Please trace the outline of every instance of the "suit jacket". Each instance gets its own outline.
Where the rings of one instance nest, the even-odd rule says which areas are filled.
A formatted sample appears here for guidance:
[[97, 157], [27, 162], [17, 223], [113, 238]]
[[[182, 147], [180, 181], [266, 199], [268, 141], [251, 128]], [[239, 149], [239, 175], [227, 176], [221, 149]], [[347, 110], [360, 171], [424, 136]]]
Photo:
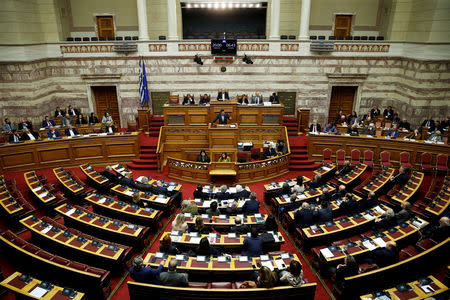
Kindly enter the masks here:
[[404, 185], [409, 180], [409, 176], [405, 173], [398, 173], [398, 174], [394, 176], [393, 183], [396, 184]]
[[188, 274], [186, 273], [179, 273], [175, 271], [169, 271], [167, 272], [162, 272], [160, 275], [160, 280], [161, 284], [166, 286], [181, 287], [187, 287], [188, 285]]
[[195, 105], [195, 101], [192, 97], [189, 101], [189, 98], [185, 97], [183, 100], [182, 105]]
[[368, 135], [372, 135], [372, 136], [376, 135], [376, 131], [375, 128], [369, 129], [369, 127], [366, 127], [362, 132], [362, 134]]
[[409, 131], [411, 130], [410, 127], [410, 123], [408, 122], [400, 122], [398, 126], [400, 128], [401, 128], [405, 129]]
[[136, 270], [133, 266], [129, 269], [130, 275], [130, 276], [134, 281], [155, 284], [159, 284], [159, 277], [163, 267], [161, 264], [157, 269], [153, 269], [152, 267], [143, 267], [139, 270]]
[[296, 227], [301, 227], [299, 228], [307, 227], [313, 224], [313, 211], [309, 209], [302, 209], [295, 212], [294, 217]]
[[260, 204], [259, 201], [255, 200], [247, 200], [242, 207], [242, 213], [246, 215], [254, 214], [259, 213]]
[[239, 199], [245, 199], [249, 198], [250, 194], [251, 193], [247, 190], [243, 189], [242, 191], [238, 192], [236, 192], [234, 196], [236, 200]]
[[435, 130], [435, 124], [434, 120], [424, 120], [421, 125], [422, 127], [426, 126], [429, 121], [429, 131], [431, 132]]
[[17, 128], [15, 126], [14, 124], [10, 122], [11, 123], [3, 123], [2, 127], [2, 131], [5, 132], [9, 132]]
[[391, 251], [385, 248], [378, 248], [380, 249], [375, 249], [373, 252], [373, 259], [377, 265], [381, 268], [395, 263], [398, 262], [399, 258], [397, 250], [395, 249]]
[[89, 123], [93, 124], [100, 123], [97, 117], [95, 116], [91, 117], [90, 115], [89, 119]]
[[251, 103], [252, 104], [263, 104], [263, 100], [262, 96], [252, 96]]
[[[12, 143], [18, 142], [21, 141], [21, 137], [17, 134], [10, 134], [9, 137], [9, 142]], [[15, 136], [17, 139], [17, 141], [15, 141]]]
[[[32, 134], [32, 137], [33, 135], [36, 140], [40, 137], [39, 136], [38, 133], [35, 132], [30, 130], [30, 134]], [[30, 137], [25, 133], [23, 133], [22, 138], [22, 140], [30, 140]]]
[[68, 118], [64, 117], [63, 117], [62, 121], [62, 125], [65, 126], [74, 125], [72, 124], [73, 122], [71, 117]]
[[389, 112], [386, 108], [383, 113], [383, 115], [386, 119], [391, 120], [393, 120], [394, 111], [392, 108]]
[[252, 257], [257, 257], [263, 254], [263, 242], [262, 238], [259, 236], [255, 238], [251, 237], [246, 238], [243, 243], [243, 249], [242, 254], [245, 255]]
[[412, 212], [408, 209], [402, 209], [402, 210], [398, 212], [395, 216], [398, 224], [402, 224], [403, 223], [410, 219], [412, 215]]
[[250, 232], [250, 230], [249, 226], [245, 224], [239, 224], [241, 225], [236, 225], [231, 227], [230, 230], [230, 232], [235, 233], [238, 235], [248, 234], [246, 233]]
[[393, 129], [389, 129], [389, 130], [386, 136], [393, 137], [391, 138], [396, 138], [400, 135], [399, 134], [398, 130], [394, 131]]
[[59, 112], [55, 110], [54, 116], [55, 118], [57, 117], [61, 117], [65, 116], [66, 112], [65, 114], [65, 111], [61, 110]]
[[243, 104], [243, 103], [248, 104], [249, 104], [248, 98], [242, 98], [244, 97], [238, 99], [238, 103]]
[[49, 120], [48, 122], [44, 120], [42, 123], [42, 127], [45, 128], [52, 126], [55, 126], [55, 124], [53, 120]]
[[327, 222], [332, 221], [332, 208], [330, 207], [326, 207], [328, 208], [322, 208], [314, 212], [313, 214], [318, 223], [323, 223]]
[[[320, 124], [316, 124], [317, 130], [317, 132], [321, 132], [321, 126]], [[309, 128], [309, 131], [310, 133], [313, 132], [313, 128], [314, 124], [311, 124]]]
[[321, 181], [319, 180], [313, 180], [308, 183], [309, 188], [315, 188], [313, 189], [320, 187], [321, 185]]
[[210, 102], [210, 98], [208, 96], [206, 99], [203, 97], [201, 97], [199, 101], [200, 106], [201, 105], [206, 104]]
[[216, 192], [216, 196], [215, 199], [216, 197], [219, 201], [223, 200], [227, 200], [231, 198], [229, 193], [228, 192], [222, 193], [223, 192], [218, 192], [217, 194]]
[[209, 163], [210, 161], [210, 160], [209, 156], [205, 155], [206, 156], [198, 155], [197, 160], [197, 162]]
[[219, 120], [219, 124], [227, 124], [227, 120], [230, 120], [230, 116], [226, 113], [224, 114], [223, 119], [221, 114], [220, 112], [212, 122], [213, 123], [214, 123], [218, 120]]
[[343, 176], [350, 172], [351, 168], [349, 166], [345, 165], [343, 167], [339, 169], [339, 175]]
[[68, 108], [67, 113], [71, 116], [75, 116], [79, 115], [79, 113], [77, 109], [76, 108], [72, 108], [72, 110], [71, 112]]
[[[70, 136], [70, 133], [68, 128], [66, 129], [65, 130], [65, 134], [66, 136]], [[78, 135], [79, 134], [75, 128], [72, 128], [73, 133], [76, 135]]]
[[348, 127], [347, 132], [347, 134], [349, 134], [353, 136], [357, 136], [359, 135], [358, 128], [356, 128]]
[[30, 130], [32, 129], [32, 125], [31, 122], [27, 121], [26, 122], [25, 124], [21, 123], [19, 123], [18, 128], [18, 130], [22, 130], [26, 128], [30, 129]]
[[278, 96], [270, 96], [269, 101], [270, 102], [274, 104], [275, 104], [279, 103], [279, 99]]
[[111, 181], [117, 181], [118, 177], [113, 173], [106, 170], [102, 171], [101, 170], [100, 174], [105, 177]]
[[77, 118], [75, 122], [76, 126], [77, 125], [87, 124], [87, 122], [84, 118], [80, 119]]
[[380, 115], [380, 111], [379, 109], [375, 110], [372, 108], [370, 113], [372, 118], [375, 116], [379, 116]]
[[[219, 92], [217, 98], [217, 100], [222, 100], [223, 96], [222, 98], [222, 92]], [[225, 94], [224, 96], [225, 100], [229, 100], [229, 96], [228, 92], [223, 93]]]
[[153, 190], [153, 186], [152, 185], [147, 183], [148, 184], [137, 182], [136, 185], [137, 189], [139, 189], [141, 191], [147, 192], [151, 192]]
[[326, 125], [323, 132], [327, 133], [330, 132], [336, 134], [338, 133], [337, 128], [333, 125], [331, 128]]
[[120, 179], [120, 184], [123, 185], [133, 188], [136, 188], [136, 184], [134, 182], [131, 178], [124, 177]]
[[340, 206], [341, 212], [344, 215], [351, 215], [357, 212], [358, 210], [358, 204], [355, 199], [350, 199], [352, 200], [343, 201]]
[[271, 158], [269, 157], [276, 156], [276, 152], [275, 149], [271, 148], [273, 149], [268, 148], [264, 151], [263, 155], [264, 159]]
[[162, 195], [167, 195], [168, 193], [168, 192], [167, 188], [166, 188], [162, 186], [153, 186], [153, 193], [157, 195], [161, 194]]
[[378, 200], [376, 196], [372, 198], [367, 198], [367, 199], [362, 201], [360, 205], [360, 210], [363, 211], [367, 210], [377, 205], [378, 201]]
[[50, 131], [48, 131], [48, 138], [54, 138], [61, 137], [60, 134], [57, 129], [54, 129], [54, 132]]

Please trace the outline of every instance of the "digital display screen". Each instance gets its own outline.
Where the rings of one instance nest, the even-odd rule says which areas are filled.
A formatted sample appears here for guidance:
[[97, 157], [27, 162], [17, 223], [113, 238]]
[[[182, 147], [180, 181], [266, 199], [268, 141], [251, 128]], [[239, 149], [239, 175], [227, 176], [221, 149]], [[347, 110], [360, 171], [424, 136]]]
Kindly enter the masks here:
[[237, 51], [237, 40], [235, 39], [232, 40], [228, 39], [227, 40], [223, 39], [217, 40], [219, 39], [213, 39], [215, 40], [211, 40], [211, 54], [214, 55], [236, 55]]

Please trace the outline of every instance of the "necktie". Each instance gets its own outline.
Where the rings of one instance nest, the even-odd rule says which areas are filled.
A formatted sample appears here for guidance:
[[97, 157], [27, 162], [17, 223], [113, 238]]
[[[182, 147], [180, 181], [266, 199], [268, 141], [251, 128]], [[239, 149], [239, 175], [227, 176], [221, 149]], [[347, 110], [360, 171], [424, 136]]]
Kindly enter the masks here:
[[18, 139], [16, 135], [14, 135], [14, 142], [18, 142]]
[[428, 121], [427, 120], [426, 127], [430, 127], [430, 122]]

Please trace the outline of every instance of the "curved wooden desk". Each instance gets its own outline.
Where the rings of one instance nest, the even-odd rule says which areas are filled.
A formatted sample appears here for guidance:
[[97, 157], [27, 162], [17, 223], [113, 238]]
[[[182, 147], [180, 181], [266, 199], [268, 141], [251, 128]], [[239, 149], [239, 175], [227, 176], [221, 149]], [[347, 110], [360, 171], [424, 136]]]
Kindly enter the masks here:
[[380, 165], [380, 152], [385, 151], [390, 152], [390, 161], [396, 166], [400, 166], [400, 152], [408, 152], [410, 155], [410, 162], [414, 168], [420, 168], [421, 164], [421, 157], [422, 153], [427, 152], [432, 155], [432, 164], [435, 165], [437, 154], [450, 154], [450, 145], [427, 143], [423, 141], [406, 141], [400, 138], [394, 139], [387, 139], [383, 137], [369, 137], [361, 135], [356, 137], [341, 135], [310, 135], [308, 138], [308, 149], [309, 159], [317, 161], [322, 161], [323, 157], [323, 151], [326, 147], [332, 150], [332, 157], [336, 158], [336, 150], [343, 149], [346, 153], [346, 158], [350, 158], [351, 150], [356, 149], [360, 149], [362, 159], [365, 150], [371, 150], [375, 153], [373, 159], [375, 165]]
[[60, 139], [54, 140], [45, 139], [41, 141], [29, 141], [18, 144], [5, 144], [0, 146], [0, 171], [24, 171], [64, 166], [77, 166], [83, 163], [105, 163], [114, 161], [127, 162], [139, 156], [139, 148], [138, 135], [136, 132], [131, 134], [121, 134], [72, 138], [68, 138], [64, 137]]

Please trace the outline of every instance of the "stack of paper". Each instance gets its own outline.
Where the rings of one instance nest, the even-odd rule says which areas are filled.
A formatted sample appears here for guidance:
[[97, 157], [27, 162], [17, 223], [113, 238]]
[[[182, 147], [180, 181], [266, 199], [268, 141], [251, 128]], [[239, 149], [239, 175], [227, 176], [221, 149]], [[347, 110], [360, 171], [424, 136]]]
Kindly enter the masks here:
[[372, 244], [369, 240], [367, 240], [362, 243], [364, 247], [365, 246], [369, 251], [371, 251], [377, 248], [376, 247], [376, 246]]
[[320, 251], [325, 258], [329, 258], [334, 257], [333, 253], [327, 248], [324, 248], [320, 250]]
[[386, 246], [386, 244], [382, 238], [375, 238], [374, 240], [373, 238], [373, 242], [378, 245], [378, 246], [382, 248]]
[[270, 269], [272, 272], [274, 269], [274, 267], [271, 261], [261, 261], [261, 265], [266, 267]]

